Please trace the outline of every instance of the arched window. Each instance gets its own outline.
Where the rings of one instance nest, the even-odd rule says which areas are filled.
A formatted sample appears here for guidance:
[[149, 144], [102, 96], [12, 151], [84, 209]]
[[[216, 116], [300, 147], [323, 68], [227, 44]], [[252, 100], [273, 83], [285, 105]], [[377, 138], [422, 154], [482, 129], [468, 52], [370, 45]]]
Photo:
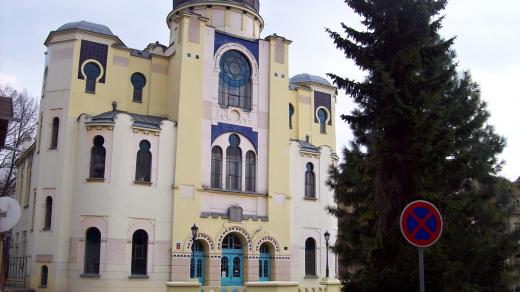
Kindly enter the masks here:
[[133, 234], [132, 241], [132, 252], [131, 275], [147, 275], [147, 259], [148, 241], [148, 237], [147, 233], [143, 230], [138, 230]]
[[60, 122], [59, 118], [55, 117], [53, 120], [52, 125], [51, 142], [50, 149], [57, 149], [58, 143], [59, 132]]
[[269, 246], [265, 243], [263, 244], [262, 244], [260, 248], [259, 267], [259, 280], [263, 282], [264, 281], [270, 281], [271, 271], [271, 254], [269, 248]]
[[98, 275], [99, 273], [100, 260], [101, 242], [101, 233], [97, 228], [93, 227], [88, 229], [86, 233], [85, 248], [85, 258], [84, 273], [88, 275]]
[[217, 189], [221, 189], [222, 187], [222, 159], [223, 153], [221, 148], [217, 146], [216, 146], [212, 149], [211, 164], [211, 187]]
[[305, 243], [305, 275], [308, 276], [316, 276], [316, 243], [314, 239], [312, 238], [308, 238]]
[[306, 167], [305, 178], [305, 197], [310, 198], [316, 198], [316, 191], [315, 180], [314, 165], [311, 163], [307, 163]]
[[228, 234], [224, 239], [222, 243], [222, 249], [230, 249], [241, 250], [242, 248], [242, 244], [240, 239], [234, 234]]
[[226, 161], [227, 165], [226, 172], [226, 189], [231, 190], [240, 191], [242, 183], [242, 153], [240, 147], [240, 138], [236, 134], [232, 134], [229, 138], [230, 145], [227, 149], [226, 154]]
[[101, 70], [99, 66], [95, 63], [93, 62], [89, 62], [84, 66], [84, 70], [86, 77], [86, 87], [85, 91], [88, 93], [95, 93], [96, 87], [96, 83], [98, 78], [101, 74]]
[[246, 182], [246, 191], [249, 192], [255, 192], [256, 190], [256, 156], [254, 152], [252, 151], [248, 151], [246, 155], [246, 172], [245, 176]]
[[136, 165], [136, 182], [151, 182], [152, 155], [150, 150], [151, 146], [150, 142], [146, 140], [142, 140], [139, 145], [140, 149], [137, 154]]
[[52, 215], [53, 201], [52, 197], [48, 196], [46, 199], [45, 211], [45, 215], [44, 226], [43, 230], [51, 230], [52, 222]]
[[294, 113], [294, 108], [292, 104], [289, 104], [289, 128], [292, 129], [293, 127], [293, 123], [292, 121]]
[[48, 267], [45, 265], [44, 264], [41, 268], [40, 288], [47, 288], [48, 280]]
[[219, 94], [219, 104], [224, 107], [233, 106], [242, 108], [247, 111], [250, 111], [252, 107], [252, 90], [251, 79], [252, 73], [251, 66], [247, 58], [241, 53], [235, 50], [229, 50], [223, 54], [220, 63]]
[[322, 108], [318, 110], [318, 117], [320, 125], [320, 132], [322, 133], [326, 133], [326, 124], [328, 119], [328, 115], [327, 111]]
[[142, 96], [143, 88], [145, 87], [146, 83], [146, 79], [143, 74], [139, 73], [134, 73], [131, 77], [131, 82], [134, 88], [133, 93], [133, 101], [136, 102], [142, 102]]
[[106, 150], [104, 146], [104, 137], [99, 135], [93, 138], [93, 146], [91, 149], [90, 172], [90, 178], [95, 179], [103, 179], [105, 176], [105, 168]]

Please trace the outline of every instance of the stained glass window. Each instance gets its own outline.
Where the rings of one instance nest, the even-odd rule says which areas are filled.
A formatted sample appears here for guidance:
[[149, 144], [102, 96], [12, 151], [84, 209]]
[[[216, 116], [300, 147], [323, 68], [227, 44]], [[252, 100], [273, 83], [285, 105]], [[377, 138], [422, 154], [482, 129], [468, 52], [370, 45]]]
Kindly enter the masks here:
[[221, 189], [222, 187], [222, 149], [217, 146], [212, 149], [211, 174], [211, 186], [212, 188]]
[[230, 145], [226, 151], [226, 161], [227, 165], [226, 172], [226, 189], [231, 190], [240, 191], [242, 187], [242, 152], [239, 146], [240, 144], [240, 138], [236, 134], [232, 134], [229, 138]]
[[246, 111], [250, 111], [252, 107], [252, 90], [251, 79], [252, 73], [251, 66], [247, 58], [241, 53], [235, 50], [229, 50], [223, 54], [220, 64], [219, 93], [219, 104], [224, 107], [233, 106], [242, 108]]

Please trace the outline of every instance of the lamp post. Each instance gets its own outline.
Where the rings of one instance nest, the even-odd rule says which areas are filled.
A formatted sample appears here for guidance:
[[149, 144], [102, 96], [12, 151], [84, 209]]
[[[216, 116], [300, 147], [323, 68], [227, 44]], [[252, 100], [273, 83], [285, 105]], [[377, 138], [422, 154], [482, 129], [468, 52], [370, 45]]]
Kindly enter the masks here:
[[326, 243], [326, 278], [329, 278], [329, 260], [328, 256], [329, 252], [329, 246], [330, 234], [327, 230], [324, 234], [325, 239]]
[[192, 238], [192, 245], [191, 247], [192, 251], [192, 255], [190, 263], [190, 266], [191, 278], [195, 278], [195, 249], [196, 239], [198, 231], [198, 228], [195, 223], [194, 224], [191, 228]]

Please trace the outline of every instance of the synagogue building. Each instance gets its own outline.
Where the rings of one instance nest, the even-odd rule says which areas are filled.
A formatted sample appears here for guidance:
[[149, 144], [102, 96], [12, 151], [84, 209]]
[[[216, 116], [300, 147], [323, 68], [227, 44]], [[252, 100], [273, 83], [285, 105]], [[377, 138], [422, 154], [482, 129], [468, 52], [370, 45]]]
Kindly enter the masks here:
[[[11, 257], [27, 259], [25, 285], [36, 291], [76, 292], [131, 291], [164, 292], [167, 282], [184, 282], [196, 279], [205, 287], [242, 287], [246, 282], [291, 281], [307, 285], [317, 285], [325, 275], [327, 251], [324, 233], [330, 233], [330, 246], [337, 238], [337, 219], [326, 211], [334, 203], [334, 194], [326, 184], [329, 168], [337, 163], [335, 125], [337, 89], [324, 78], [308, 74], [290, 75], [288, 64], [291, 41], [279, 35], [262, 36], [264, 21], [259, 12], [259, 0], [173, 0], [173, 10], [165, 17], [170, 33], [168, 44], [151, 43], [141, 50], [128, 47], [109, 27], [85, 21], [68, 23], [50, 32], [44, 43], [47, 47], [38, 128], [36, 140], [17, 162], [18, 178], [16, 196], [22, 208], [22, 219], [12, 232]], [[330, 250], [328, 256], [331, 278], [336, 277], [336, 255]]]

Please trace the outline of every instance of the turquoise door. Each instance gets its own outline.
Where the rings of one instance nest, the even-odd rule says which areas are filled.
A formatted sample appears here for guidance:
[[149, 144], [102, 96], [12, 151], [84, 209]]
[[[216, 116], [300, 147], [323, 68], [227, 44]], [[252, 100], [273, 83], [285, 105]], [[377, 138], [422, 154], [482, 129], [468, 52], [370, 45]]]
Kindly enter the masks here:
[[262, 282], [267, 282], [271, 280], [270, 278], [271, 274], [271, 255], [270, 255], [268, 247], [264, 244], [260, 247], [259, 268], [259, 281]]
[[195, 248], [194, 257], [191, 261], [191, 268], [190, 270], [191, 278], [197, 278], [199, 282], [203, 287], [205, 284], [205, 261], [206, 257], [202, 247], [200, 243], [196, 241]]
[[221, 261], [221, 286], [243, 286], [244, 280], [244, 255], [242, 247], [240, 241], [236, 236], [232, 235], [228, 235], [224, 240], [223, 245]]

